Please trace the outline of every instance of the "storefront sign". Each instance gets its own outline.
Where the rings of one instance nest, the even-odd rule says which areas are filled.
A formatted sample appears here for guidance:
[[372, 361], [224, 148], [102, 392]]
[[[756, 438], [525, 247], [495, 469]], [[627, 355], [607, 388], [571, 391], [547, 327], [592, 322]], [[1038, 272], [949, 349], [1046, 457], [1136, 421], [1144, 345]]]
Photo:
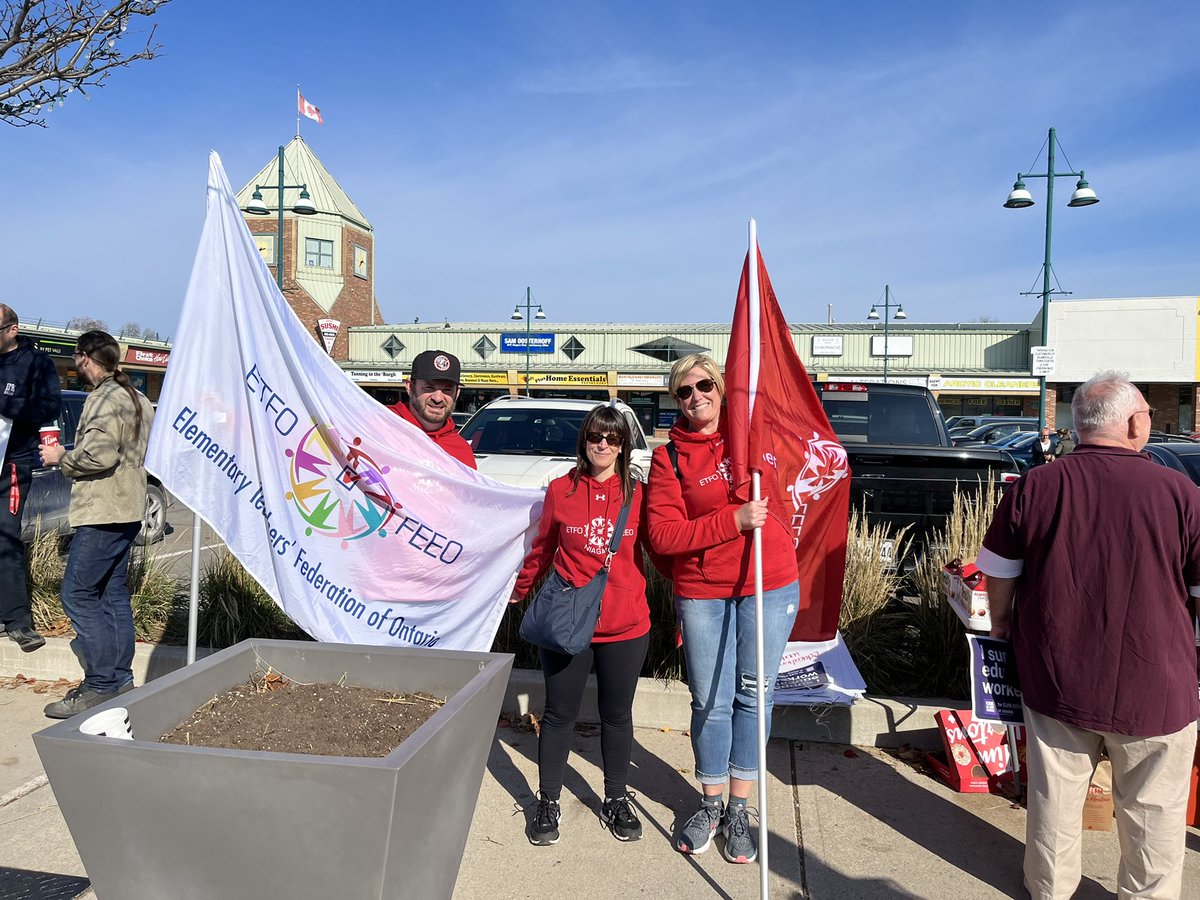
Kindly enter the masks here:
[[359, 370], [351, 369], [346, 372], [355, 383], [401, 383], [404, 379], [404, 373], [399, 370]]
[[509, 378], [507, 373], [486, 372], [463, 372], [461, 375], [461, 383], [468, 386], [489, 385], [496, 385], [507, 386], [509, 383]]
[[[609, 387], [608, 373], [532, 373], [529, 378], [529, 384], [533, 386], [564, 386], [587, 387]], [[526, 384], [524, 373], [518, 373], [518, 384]]]
[[51, 338], [47, 338], [39, 335], [34, 337], [35, 346], [39, 349], [51, 355], [72, 357], [74, 353], [76, 345], [74, 340], [63, 340]]
[[[876, 376], [851, 376], [829, 376], [823, 379], [817, 381], [836, 382], [867, 383], [885, 383], [882, 375]], [[898, 376], [888, 374], [887, 383], [894, 384], [900, 384], [926, 386], [927, 378], [923, 376]]]
[[318, 320], [318, 329], [320, 333], [327, 353], [332, 353], [333, 346], [341, 327], [341, 322], [338, 320], [322, 318]]
[[913, 337], [909, 335], [902, 336], [898, 335], [878, 335], [871, 338], [871, 357], [884, 357], [886, 344], [886, 357], [911, 357], [913, 353]]
[[941, 391], [976, 392], [990, 393], [1001, 392], [1023, 392], [1038, 391], [1040, 387], [1039, 380], [1032, 378], [997, 378], [975, 377], [956, 377], [942, 375]]
[[812, 356], [843, 356], [843, 335], [812, 335]]
[[667, 376], [660, 374], [618, 374], [617, 379], [617, 387], [664, 387], [667, 382]]
[[170, 351], [160, 351], [132, 348], [128, 348], [124, 359], [125, 363], [166, 368], [168, 364]]
[[555, 346], [555, 333], [534, 333], [528, 334], [522, 333], [501, 333], [501, 353], [526, 353], [528, 344], [528, 352], [548, 354], [554, 352]]

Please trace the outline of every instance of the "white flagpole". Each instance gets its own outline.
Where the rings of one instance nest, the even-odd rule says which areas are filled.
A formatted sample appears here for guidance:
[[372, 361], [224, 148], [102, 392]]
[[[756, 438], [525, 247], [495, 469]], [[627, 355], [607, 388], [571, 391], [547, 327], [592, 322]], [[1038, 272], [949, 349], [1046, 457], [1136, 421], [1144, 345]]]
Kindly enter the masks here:
[[198, 598], [200, 574], [201, 534], [201, 519], [198, 513], [193, 512], [192, 556], [190, 573], [188, 619], [187, 648], [186, 663], [189, 665], [195, 662], [197, 649], [198, 623]]
[[[300, 139], [301, 135], [300, 128], [301, 124], [300, 103], [301, 93], [300, 86], [297, 82], [296, 89], [296, 137]], [[279, 201], [282, 205], [282, 196]]]
[[[758, 769], [759, 832], [758, 849], [758, 860], [760, 867], [760, 897], [765, 900], [769, 897], [768, 823], [766, 743], [767, 744], [765, 684], [762, 569], [762, 528], [754, 529], [753, 553], [755, 572], [755, 614]], [[756, 397], [760, 363], [761, 334], [760, 327], [760, 302], [758, 272], [759, 259], [755, 219], [749, 220], [749, 295], [748, 326], [749, 348], [748, 361], [749, 367], [747, 412], [749, 419], [746, 432], [749, 437]], [[752, 470], [752, 501], [760, 500], [760, 473], [756, 470]], [[755, 460], [748, 460], [748, 464], [755, 465]]]

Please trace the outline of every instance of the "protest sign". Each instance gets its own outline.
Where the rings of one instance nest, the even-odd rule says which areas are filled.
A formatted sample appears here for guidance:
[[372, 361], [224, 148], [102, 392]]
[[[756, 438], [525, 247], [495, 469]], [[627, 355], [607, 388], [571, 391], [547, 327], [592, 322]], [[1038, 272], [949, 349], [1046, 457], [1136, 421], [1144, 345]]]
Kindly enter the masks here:
[[1024, 722], [1020, 690], [1013, 648], [1010, 642], [989, 637], [967, 634], [971, 658], [971, 686], [972, 708], [975, 718], [1018, 725]]

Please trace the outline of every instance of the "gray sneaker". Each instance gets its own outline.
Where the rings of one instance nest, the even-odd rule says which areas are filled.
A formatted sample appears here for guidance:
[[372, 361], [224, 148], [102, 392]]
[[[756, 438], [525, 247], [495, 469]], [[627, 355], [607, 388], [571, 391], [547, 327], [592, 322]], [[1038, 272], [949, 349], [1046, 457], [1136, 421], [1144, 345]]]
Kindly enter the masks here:
[[47, 705], [44, 709], [44, 713], [47, 717], [57, 719], [66, 719], [99, 705], [116, 696], [118, 692], [101, 693], [85, 688], [81, 685], [68, 691], [62, 700]]
[[719, 797], [713, 802], [702, 802], [700, 808], [683, 826], [676, 838], [675, 846], [679, 852], [687, 854], [700, 854], [707, 850], [711, 843], [712, 837], [721, 821], [724, 807], [723, 800]]
[[726, 860], [735, 863], [752, 863], [757, 857], [757, 849], [749, 819], [751, 813], [757, 818], [757, 811], [749, 810], [744, 803], [730, 803], [726, 808], [721, 829], [725, 839], [723, 854]]

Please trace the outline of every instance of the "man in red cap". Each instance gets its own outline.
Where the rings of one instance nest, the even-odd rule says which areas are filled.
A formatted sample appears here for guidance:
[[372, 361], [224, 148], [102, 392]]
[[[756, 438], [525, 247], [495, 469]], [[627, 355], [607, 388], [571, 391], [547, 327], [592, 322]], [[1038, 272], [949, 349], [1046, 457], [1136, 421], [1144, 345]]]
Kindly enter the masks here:
[[407, 404], [401, 401], [389, 408], [398, 415], [420, 428], [447, 453], [471, 468], [477, 468], [472, 449], [468, 443], [461, 438], [451, 417], [461, 388], [460, 382], [461, 372], [460, 362], [453, 354], [439, 350], [430, 350], [418, 354], [413, 360], [409, 379], [404, 383], [410, 399]]

